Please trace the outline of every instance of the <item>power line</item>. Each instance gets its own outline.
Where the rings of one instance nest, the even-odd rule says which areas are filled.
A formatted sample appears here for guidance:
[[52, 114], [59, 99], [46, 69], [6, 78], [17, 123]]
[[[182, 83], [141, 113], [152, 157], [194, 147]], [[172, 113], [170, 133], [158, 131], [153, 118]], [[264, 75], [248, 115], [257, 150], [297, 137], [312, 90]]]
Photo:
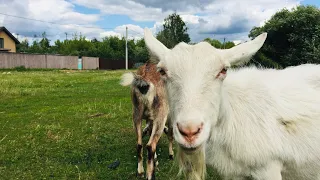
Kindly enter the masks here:
[[[67, 26], [75, 26], [85, 28], [97, 29], [110, 30], [114, 30], [115, 28], [116, 27], [110, 28], [112, 27], [101, 27], [87, 26], [75, 24], [64, 24], [53, 22], [46, 21], [37, 19], [30, 18], [19, 16], [13, 15], [2, 13], [0, 11], [0, 15], [9, 16], [7, 17], [12, 17], [20, 19], [24, 19], [27, 20], [40, 22], [45, 23], [56, 25]], [[133, 35], [141, 35], [143, 36], [144, 34], [140, 32], [136, 31], [132, 29], [126, 29], [126, 31], [132, 31], [134, 31], [130, 33]], [[66, 41], [68, 38], [68, 34], [69, 33], [65, 32], [66, 37]], [[56, 35], [60, 34], [61, 33], [57, 33]], [[9, 21], [12, 23], [13, 23], [13, 21]], [[48, 26], [47, 30], [49, 28]], [[51, 27], [50, 29], [52, 29]], [[129, 32], [125, 32], [127, 33]], [[127, 35], [126, 37], [128, 37]], [[35, 36], [34, 38], [36, 38]]]
[[108, 30], [113, 29], [115, 28], [103, 27], [101, 27], [87, 26], [75, 24], [64, 24], [53, 22], [46, 21], [37, 19], [29, 18], [13, 15], [2, 13], [0, 13], [2, 15], [3, 15], [16, 18], [24, 19], [26, 20], [37, 21], [39, 22], [52, 24], [64, 26], [72, 26], [72, 25], [85, 28], [100, 29]]

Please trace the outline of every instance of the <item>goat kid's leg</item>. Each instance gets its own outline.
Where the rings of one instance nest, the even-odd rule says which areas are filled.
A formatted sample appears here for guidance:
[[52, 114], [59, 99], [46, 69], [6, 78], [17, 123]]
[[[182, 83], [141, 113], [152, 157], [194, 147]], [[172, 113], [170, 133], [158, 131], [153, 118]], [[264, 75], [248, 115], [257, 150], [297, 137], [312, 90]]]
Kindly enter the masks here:
[[141, 107], [134, 107], [134, 112], [133, 116], [134, 124], [135, 129], [137, 138], [137, 155], [138, 161], [137, 176], [142, 177], [144, 177], [143, 157], [143, 152], [142, 135], [142, 131], [141, 133], [142, 127], [142, 116], [143, 108]]
[[173, 136], [173, 129], [170, 125], [168, 129], [168, 134], [167, 134], [169, 142], [169, 159], [173, 160], [174, 159], [173, 144], [174, 139]]
[[158, 165], [158, 161], [155, 162], [156, 158], [156, 147], [159, 140], [163, 132], [165, 124], [165, 119], [161, 118], [162, 119], [156, 119], [153, 123], [152, 133], [150, 137], [149, 141], [146, 146], [148, 152], [147, 171], [147, 179], [150, 180], [154, 180], [155, 178], [155, 165]]
[[164, 132], [167, 136], [168, 135], [169, 129], [166, 125], [164, 128]]
[[159, 163], [158, 164], [157, 154], [155, 150], [154, 156], [154, 160], [155, 164], [154, 162], [155, 166], [156, 167], [157, 167]]
[[173, 128], [171, 122], [171, 120], [168, 116], [167, 123], [168, 127], [166, 126], [165, 125], [164, 131], [168, 138], [169, 142], [169, 159], [173, 160], [174, 159], [173, 144], [174, 139], [173, 134]]
[[151, 135], [152, 128], [153, 124], [152, 126], [152, 121], [151, 120], [147, 120], [146, 126], [143, 130], [143, 133], [142, 137], [143, 137], [148, 134], [150, 137]]

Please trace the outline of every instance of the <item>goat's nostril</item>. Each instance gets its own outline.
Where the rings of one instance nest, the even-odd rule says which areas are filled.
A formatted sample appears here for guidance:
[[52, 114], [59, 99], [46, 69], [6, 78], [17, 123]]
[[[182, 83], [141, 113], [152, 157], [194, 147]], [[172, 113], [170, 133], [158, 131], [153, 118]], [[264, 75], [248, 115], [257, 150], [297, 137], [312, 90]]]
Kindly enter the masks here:
[[188, 136], [188, 134], [179, 128], [179, 130], [180, 134], [184, 136]]
[[187, 136], [187, 132], [185, 132], [183, 128], [178, 124], [180, 123], [177, 123], [177, 126], [179, 131], [181, 135], [186, 136]]
[[193, 135], [199, 134], [201, 130], [201, 128], [198, 128], [198, 129]]
[[185, 138], [189, 140], [193, 140], [197, 134], [198, 135], [201, 132], [203, 124], [202, 122], [202, 124], [198, 126], [190, 125], [182, 125], [178, 123], [177, 122], [177, 126], [180, 133]]

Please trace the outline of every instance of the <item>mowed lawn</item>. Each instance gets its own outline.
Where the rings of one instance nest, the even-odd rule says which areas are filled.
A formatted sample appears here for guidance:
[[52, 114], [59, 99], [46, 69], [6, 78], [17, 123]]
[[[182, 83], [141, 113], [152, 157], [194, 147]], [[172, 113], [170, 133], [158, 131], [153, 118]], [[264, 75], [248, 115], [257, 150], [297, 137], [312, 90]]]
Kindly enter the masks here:
[[[136, 138], [131, 119], [132, 108], [129, 87], [123, 87], [119, 85], [120, 76], [125, 71], [87, 71], [54, 70], [48, 71], [0, 71], [0, 179], [135, 179], [137, 162], [136, 153]], [[168, 143], [166, 135], [163, 135], [157, 148], [159, 164], [156, 174], [157, 179], [175, 179], [178, 172], [177, 166], [168, 157]], [[109, 164], [117, 160], [121, 161], [119, 167], [115, 169], [108, 169]], [[213, 172], [209, 171], [209, 179], [217, 179]], [[145, 137], [143, 142], [147, 143], [148, 137]], [[146, 160], [146, 151], [144, 147], [144, 157]]]

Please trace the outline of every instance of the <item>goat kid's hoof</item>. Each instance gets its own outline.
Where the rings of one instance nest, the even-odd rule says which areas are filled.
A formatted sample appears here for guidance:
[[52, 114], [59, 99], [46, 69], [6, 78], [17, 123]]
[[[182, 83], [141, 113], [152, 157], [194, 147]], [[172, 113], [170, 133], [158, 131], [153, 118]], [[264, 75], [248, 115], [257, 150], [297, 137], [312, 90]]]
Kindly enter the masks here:
[[155, 173], [152, 173], [151, 177], [147, 177], [147, 180], [155, 180]]
[[144, 137], [148, 134], [148, 130], [144, 130], [142, 134], [142, 137]]
[[167, 134], [168, 134], [169, 131], [167, 127], [164, 128], [164, 133]]
[[169, 159], [172, 160], [174, 159], [174, 155], [169, 155]]
[[157, 167], [158, 167], [159, 163], [157, 159], [154, 159], [154, 166]]
[[153, 173], [152, 176], [152, 180], [155, 180], [155, 173]]
[[136, 177], [140, 178], [144, 178], [145, 173], [143, 172], [140, 173], [136, 172]]

